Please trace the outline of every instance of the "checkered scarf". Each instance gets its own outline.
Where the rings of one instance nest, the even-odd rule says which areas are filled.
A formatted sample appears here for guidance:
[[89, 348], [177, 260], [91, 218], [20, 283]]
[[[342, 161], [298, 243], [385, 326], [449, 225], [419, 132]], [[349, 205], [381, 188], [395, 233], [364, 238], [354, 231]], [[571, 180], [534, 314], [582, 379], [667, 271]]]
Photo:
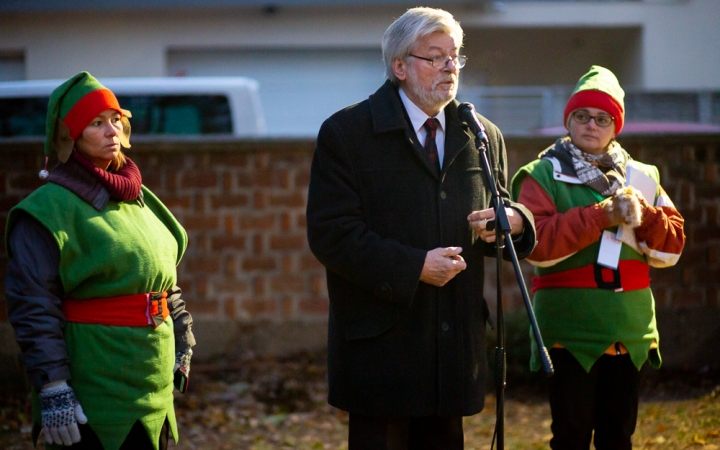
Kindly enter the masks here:
[[569, 136], [565, 136], [556, 142], [556, 149], [563, 150], [570, 154], [576, 174], [583, 183], [600, 193], [607, 196], [614, 194], [619, 188], [626, 187], [626, 165], [633, 158], [614, 140], [609, 144], [607, 152], [600, 155], [593, 155], [582, 151], [573, 144]]

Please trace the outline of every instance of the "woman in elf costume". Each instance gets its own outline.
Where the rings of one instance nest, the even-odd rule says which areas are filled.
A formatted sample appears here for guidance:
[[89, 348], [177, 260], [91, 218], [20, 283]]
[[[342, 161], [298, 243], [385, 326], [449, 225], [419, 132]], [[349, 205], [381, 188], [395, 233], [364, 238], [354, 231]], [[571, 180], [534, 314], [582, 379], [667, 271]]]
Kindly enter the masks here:
[[[55, 90], [49, 100], [45, 146], [46, 168], [39, 175], [48, 181], [18, 204], [8, 215], [5, 240], [9, 258], [6, 286], [9, 317], [33, 388], [34, 442], [42, 428], [48, 449], [63, 446], [88, 449], [166, 449], [169, 433], [178, 440], [173, 404], [173, 389], [186, 390], [193, 344], [192, 321], [176, 283], [176, 268], [187, 246], [187, 234], [166, 207], [143, 185], [139, 169], [120, 149], [129, 146], [129, 112], [121, 109], [114, 94], [85, 71], [69, 79]], [[47, 172], [47, 160], [54, 150], [60, 161], [51, 174]]]
[[[667, 267], [676, 264], [684, 245], [683, 219], [660, 184], [658, 168], [634, 160], [615, 139], [622, 129], [624, 120], [624, 93], [613, 73], [604, 67], [592, 66], [589, 72], [581, 77], [565, 108], [564, 119], [568, 133], [540, 154], [538, 159], [521, 168], [511, 181], [513, 198], [527, 206], [535, 216], [538, 244], [528, 259], [536, 268], [533, 283], [535, 313], [545, 341], [549, 346], [555, 373], [549, 380], [549, 397], [552, 415], [552, 449], [589, 449], [594, 434], [594, 448], [612, 450], [630, 449], [637, 417], [639, 370], [647, 359], [654, 368], [661, 364], [654, 300], [650, 287], [649, 267]], [[533, 345], [532, 369], [539, 369], [538, 355]]]

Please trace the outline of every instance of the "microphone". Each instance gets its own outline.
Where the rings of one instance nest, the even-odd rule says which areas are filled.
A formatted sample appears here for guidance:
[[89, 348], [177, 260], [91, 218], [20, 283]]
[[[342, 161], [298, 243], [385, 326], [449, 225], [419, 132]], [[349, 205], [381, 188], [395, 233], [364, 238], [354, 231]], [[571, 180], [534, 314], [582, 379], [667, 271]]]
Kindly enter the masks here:
[[472, 133], [483, 142], [487, 144], [488, 138], [483, 125], [478, 119], [475, 108], [470, 102], [464, 102], [459, 105], [458, 110], [458, 115], [460, 119], [468, 125]]

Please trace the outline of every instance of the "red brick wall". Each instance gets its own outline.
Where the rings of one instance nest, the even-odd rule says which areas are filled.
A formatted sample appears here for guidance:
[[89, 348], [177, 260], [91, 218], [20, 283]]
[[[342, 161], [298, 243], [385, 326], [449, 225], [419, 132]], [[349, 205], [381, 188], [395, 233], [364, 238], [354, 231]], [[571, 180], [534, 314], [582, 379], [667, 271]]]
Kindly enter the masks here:
[[179, 282], [187, 297], [194, 299], [192, 309], [194, 316], [242, 320], [269, 319], [275, 321], [324, 319], [328, 311], [324, 283], [324, 270], [309, 251], [305, 231], [305, 204], [313, 144], [309, 142], [274, 142], [221, 146], [217, 148], [204, 148], [191, 145], [159, 152], [150, 150], [151, 146], [137, 152], [136, 161], [141, 168], [147, 186], [162, 199], [188, 231], [190, 246], [179, 268]]
[[[323, 268], [310, 253], [305, 236], [305, 205], [313, 143], [308, 141], [254, 143], [166, 144], [136, 144], [128, 153], [141, 169], [144, 183], [169, 207], [189, 233], [189, 247], [179, 267], [179, 282], [187, 298], [192, 298], [192, 312], [196, 318], [217, 317], [242, 320], [271, 319], [276, 321], [325, 319], [327, 309]], [[42, 183], [36, 176], [42, 162], [40, 146], [24, 144], [0, 146], [0, 153], [9, 163], [0, 172], [0, 218], [3, 228], [8, 209]], [[0, 320], [7, 317], [5, 302], [0, 302]], [[6, 257], [3, 249], [0, 271], [4, 272]]]
[[[322, 323], [326, 319], [327, 305], [324, 270], [309, 251], [305, 233], [305, 207], [310, 166], [314, 143], [308, 140], [269, 140], [248, 142], [137, 142], [128, 153], [141, 168], [144, 182], [172, 211], [188, 231], [190, 243], [179, 269], [180, 282], [196, 319], [231, 320], [243, 323], [267, 321], [278, 323], [293, 321]], [[697, 308], [720, 311], [720, 136], [696, 137], [635, 137], [620, 140], [636, 159], [659, 166], [663, 185], [686, 219], [687, 246], [678, 266], [651, 272], [658, 308]], [[3, 229], [7, 211], [40, 184], [36, 174], [42, 163], [40, 143], [0, 144], [0, 225]], [[538, 154], [553, 139], [507, 139], [511, 173]], [[505, 309], [510, 310], [524, 307], [510, 264], [504, 264]], [[491, 302], [495, 295], [494, 263], [489, 261], [486, 295]], [[3, 286], [6, 260], [3, 246], [0, 264]], [[526, 282], [530, 283], [531, 267], [522, 262]], [[0, 321], [7, 318], [5, 302], [0, 300]]]

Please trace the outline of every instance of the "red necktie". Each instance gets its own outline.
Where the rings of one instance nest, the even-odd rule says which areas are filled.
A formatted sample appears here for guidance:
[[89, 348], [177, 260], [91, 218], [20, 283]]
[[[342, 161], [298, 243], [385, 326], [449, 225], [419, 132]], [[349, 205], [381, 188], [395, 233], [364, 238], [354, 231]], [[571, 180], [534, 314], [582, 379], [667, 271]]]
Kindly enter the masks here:
[[440, 125], [438, 120], [434, 118], [428, 118], [423, 125], [427, 132], [425, 140], [424, 147], [426, 151], [431, 162], [440, 168], [439, 161], [438, 152], [436, 142], [436, 133], [437, 129]]

